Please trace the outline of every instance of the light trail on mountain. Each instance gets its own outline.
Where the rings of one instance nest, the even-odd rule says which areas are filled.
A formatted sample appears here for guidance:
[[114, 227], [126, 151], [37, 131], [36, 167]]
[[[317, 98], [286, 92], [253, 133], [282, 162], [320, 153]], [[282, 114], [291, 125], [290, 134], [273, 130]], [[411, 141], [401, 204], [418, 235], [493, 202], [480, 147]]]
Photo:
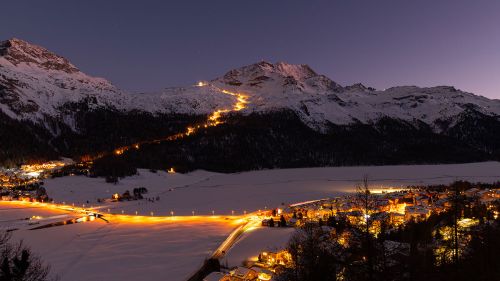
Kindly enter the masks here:
[[[243, 93], [235, 92], [220, 88], [208, 83], [200, 82], [195, 86], [200, 87], [211, 87], [223, 94], [236, 98], [236, 101], [231, 108], [223, 108], [214, 110], [207, 118], [207, 120], [201, 123], [190, 126], [188, 126], [184, 132], [179, 133], [158, 139], [137, 142], [131, 145], [121, 147], [114, 149], [113, 154], [118, 156], [123, 154], [127, 151], [132, 149], [139, 150], [142, 145], [153, 144], [158, 144], [165, 141], [169, 141], [181, 139], [192, 135], [201, 129], [218, 126], [224, 123], [222, 119], [223, 115], [233, 112], [237, 112], [247, 108], [249, 101], [249, 96]], [[89, 156], [82, 157], [82, 161], [92, 161], [101, 158], [108, 154], [104, 153], [101, 153], [93, 157]]]

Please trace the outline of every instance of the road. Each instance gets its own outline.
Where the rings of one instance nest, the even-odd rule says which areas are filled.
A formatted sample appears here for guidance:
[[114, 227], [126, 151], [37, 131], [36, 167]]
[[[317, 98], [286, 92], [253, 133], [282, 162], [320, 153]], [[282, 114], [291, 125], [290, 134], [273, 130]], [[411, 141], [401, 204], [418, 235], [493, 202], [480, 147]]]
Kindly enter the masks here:
[[223, 257], [227, 252], [238, 240], [241, 235], [246, 232], [255, 229], [261, 225], [261, 218], [253, 216], [249, 216], [248, 221], [244, 224], [237, 227], [226, 239], [212, 254], [211, 258], [219, 259]]

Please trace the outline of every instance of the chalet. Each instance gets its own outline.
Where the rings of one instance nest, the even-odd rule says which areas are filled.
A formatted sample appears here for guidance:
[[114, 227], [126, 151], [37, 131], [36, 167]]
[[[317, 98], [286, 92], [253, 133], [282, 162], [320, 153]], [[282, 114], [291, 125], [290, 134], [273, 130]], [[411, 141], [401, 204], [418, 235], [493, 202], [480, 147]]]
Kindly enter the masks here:
[[269, 267], [273, 267], [279, 265], [285, 266], [291, 262], [291, 255], [285, 250], [277, 252], [263, 252], [259, 254], [258, 261], [262, 263]]
[[468, 197], [473, 197], [477, 196], [477, 194], [481, 191], [477, 188], [471, 188], [467, 190], [463, 193]]
[[407, 206], [405, 210], [405, 220], [408, 221], [412, 219], [416, 219], [418, 221], [427, 219], [430, 215], [431, 211], [430, 208], [425, 207], [421, 206]]

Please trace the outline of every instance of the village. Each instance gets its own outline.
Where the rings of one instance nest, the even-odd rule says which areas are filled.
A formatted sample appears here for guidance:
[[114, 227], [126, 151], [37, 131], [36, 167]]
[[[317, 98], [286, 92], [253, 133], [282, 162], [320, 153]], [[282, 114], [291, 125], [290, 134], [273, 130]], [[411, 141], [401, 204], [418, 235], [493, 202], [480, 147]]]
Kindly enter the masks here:
[[43, 179], [56, 176], [64, 167], [73, 166], [74, 162], [70, 159], [61, 159], [38, 164], [23, 165], [16, 168], [0, 168], [0, 199], [6, 201], [18, 200], [19, 201], [28, 201], [47, 202], [49, 198], [45, 189]]
[[[433, 214], [439, 214], [449, 210], [453, 207], [454, 194], [451, 190], [434, 191], [430, 188], [422, 187], [390, 192], [383, 192], [370, 194], [370, 205], [360, 204], [358, 193], [345, 196], [298, 203], [282, 208], [277, 208], [263, 213], [262, 227], [293, 227], [300, 228], [306, 225], [315, 225], [321, 227], [335, 237], [337, 231], [332, 226], [342, 220], [353, 226], [363, 228], [368, 224], [370, 233], [376, 238], [382, 232], [388, 232], [401, 227], [410, 222], [421, 222], [426, 220]], [[273, 280], [275, 274], [294, 266], [292, 256], [285, 248], [274, 252], [264, 251], [259, 254], [257, 258], [250, 258], [242, 263], [242, 265], [234, 268], [224, 268], [219, 272], [213, 272], [203, 279], [207, 281], [242, 281]], [[497, 185], [495, 188], [481, 188], [475, 187], [458, 192], [466, 201], [469, 208], [482, 206], [491, 212], [494, 220], [498, 219], [499, 212], [498, 205], [500, 201], [500, 190]], [[463, 214], [458, 222], [458, 231], [464, 231], [478, 224], [480, 218], [466, 218]], [[345, 231], [338, 240], [341, 245], [348, 248], [350, 236]], [[447, 227], [443, 227], [438, 230], [446, 239], [450, 239], [452, 230]], [[444, 251], [443, 247], [438, 247], [433, 251], [438, 256]], [[397, 252], [402, 248], [410, 248], [404, 245], [399, 245]], [[442, 259], [450, 258], [445, 255]], [[392, 242], [393, 245], [401, 243]]]

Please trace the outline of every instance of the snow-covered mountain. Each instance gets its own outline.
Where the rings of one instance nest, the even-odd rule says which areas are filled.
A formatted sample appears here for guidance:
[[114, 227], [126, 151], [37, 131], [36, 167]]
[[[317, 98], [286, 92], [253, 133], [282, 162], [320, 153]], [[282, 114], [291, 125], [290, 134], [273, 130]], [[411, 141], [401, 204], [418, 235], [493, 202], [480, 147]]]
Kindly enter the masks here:
[[[163, 155], [151, 149], [149, 158], [161, 163], [166, 159], [182, 159], [183, 165], [195, 168], [206, 168], [192, 163], [210, 162], [224, 154], [228, 163], [240, 162], [241, 169], [249, 168], [312, 165], [340, 165], [384, 163], [458, 161], [500, 159], [500, 102], [445, 86], [425, 88], [412, 86], [394, 87], [381, 91], [359, 84], [343, 86], [323, 75], [318, 74], [307, 65], [261, 62], [232, 70], [221, 77], [205, 82], [184, 87], [169, 88], [149, 93], [133, 93], [121, 90], [105, 79], [92, 77], [82, 72], [66, 59], [43, 48], [18, 39], [0, 42], [0, 148], [0, 163], [21, 163], [37, 157], [45, 159], [62, 155], [70, 157], [111, 150], [116, 147], [144, 140], [157, 139], [183, 131], [194, 123], [206, 120], [207, 115], [218, 109], [232, 109], [238, 100], [237, 96], [228, 93], [241, 93], [247, 97], [246, 108], [233, 113], [221, 130], [201, 132], [200, 137], [186, 142], [193, 142], [177, 149], [169, 147]], [[178, 151], [190, 151], [201, 153], [180, 158]], [[246, 151], [239, 151], [242, 139], [246, 142]], [[222, 161], [220, 167], [225, 168], [227, 163]]]
[[87, 104], [89, 110], [100, 108], [110, 108], [125, 112], [137, 110], [154, 113], [167, 113], [208, 114], [219, 106], [229, 106], [234, 100], [212, 87], [203, 87], [191, 86], [184, 88], [176, 88], [166, 89], [160, 92], [144, 94], [128, 93], [119, 89], [103, 78], [92, 77], [82, 72], [66, 59], [51, 52], [42, 47], [30, 44], [22, 40], [16, 39], [0, 42], [0, 110], [12, 118], [20, 120], [26, 119], [41, 123], [47, 116], [59, 118], [76, 130], [69, 112], [63, 110], [65, 105], [83, 102]]
[[258, 111], [272, 111], [278, 109], [291, 109], [298, 114], [304, 122], [314, 128], [320, 129], [329, 123], [346, 125], [357, 122], [365, 123], [372, 123], [384, 117], [399, 119], [412, 122], [417, 120], [422, 121], [439, 129], [439, 124], [446, 120], [451, 120], [467, 109], [474, 109], [487, 115], [494, 116], [500, 115], [500, 100], [492, 100], [446, 86], [427, 88], [421, 88], [413, 86], [394, 87], [383, 91], [378, 91], [360, 84], [343, 87], [325, 76], [317, 74], [308, 65], [294, 65], [283, 63], [270, 64], [266, 62], [262, 62], [230, 71], [221, 78], [212, 82], [222, 88], [229, 88], [247, 93], [251, 96], [249, 110]]
[[43, 48], [18, 39], [11, 39], [0, 43], [0, 109], [9, 116], [16, 119], [28, 119], [41, 122], [45, 116], [57, 117], [70, 125], [74, 122], [68, 112], [62, 110], [65, 104], [83, 102], [87, 103], [90, 110], [97, 108], [111, 108], [124, 112], [136, 110], [152, 113], [176, 113], [196, 115], [206, 115], [218, 108], [230, 108], [235, 101], [234, 97], [222, 94], [219, 89], [227, 89], [249, 95], [249, 106], [241, 113], [258, 112], [266, 112], [284, 109], [292, 109], [308, 126], [322, 131], [329, 124], [371, 123], [385, 117], [410, 121], [419, 120], [438, 129], [442, 121], [451, 120], [467, 109], [474, 109], [489, 116], [500, 115], [500, 100], [492, 100], [446, 86], [427, 88], [411, 86], [395, 87], [380, 91], [359, 84], [343, 87], [326, 76], [318, 74], [307, 65], [293, 65], [281, 62], [274, 64], [262, 62], [229, 71], [223, 77], [212, 80], [208, 85], [201, 87], [195, 85], [181, 88], [169, 88], [153, 93], [129, 93], [119, 89], [105, 79], [92, 77], [82, 72], [66, 59]]
[[110, 107], [122, 111], [138, 110], [153, 113], [178, 113], [198, 115], [205, 115], [219, 108], [230, 108], [235, 98], [221, 93], [217, 88], [228, 89], [249, 95], [249, 107], [241, 113], [258, 112], [266, 112], [282, 109], [291, 109], [307, 124], [313, 128], [322, 130], [327, 124], [371, 123], [383, 117], [387, 117], [409, 121], [419, 120], [438, 128], [442, 121], [451, 120], [467, 109], [474, 109], [489, 116], [500, 115], [500, 100], [492, 100], [446, 86], [427, 88], [411, 86], [395, 87], [380, 91], [359, 84], [343, 87], [326, 76], [318, 74], [307, 65], [293, 65], [285, 63], [275, 63], [261, 62], [229, 71], [223, 77], [212, 80], [207, 86], [199, 87], [195, 85], [182, 88], [169, 88], [153, 93], [128, 93], [117, 88], [105, 79], [92, 77], [82, 72], [66, 59], [43, 48], [18, 39], [11, 39], [0, 43], [0, 109], [10, 117], [20, 119], [43, 120], [44, 116], [57, 116], [72, 122], [69, 117], [61, 114], [61, 107], [68, 103], [76, 103], [86, 100], [91, 109], [98, 107]]

